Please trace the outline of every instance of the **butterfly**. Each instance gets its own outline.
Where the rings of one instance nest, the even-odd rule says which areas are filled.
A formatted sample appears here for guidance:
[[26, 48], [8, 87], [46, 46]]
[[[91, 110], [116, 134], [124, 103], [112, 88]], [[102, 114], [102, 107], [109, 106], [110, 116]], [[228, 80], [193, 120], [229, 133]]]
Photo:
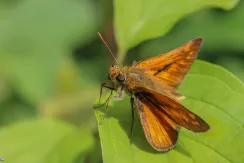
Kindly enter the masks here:
[[[134, 118], [134, 111], [137, 109], [145, 136], [147, 140], [156, 151], [167, 151], [171, 149], [176, 145], [180, 128], [184, 128], [196, 133], [209, 131], [210, 126], [203, 119], [189, 110], [183, 105], [179, 101], [185, 97], [176, 91], [176, 90], [181, 84], [196, 58], [202, 44], [202, 38], [197, 38], [190, 41], [184, 45], [164, 54], [157, 56], [135, 63], [129, 67], [128, 66], [112, 65], [109, 70], [108, 77], [109, 81], [101, 83], [100, 99], [104, 87], [112, 90], [110, 95], [106, 103], [108, 109], [109, 100], [112, 95], [112, 91], [116, 91], [118, 95], [114, 98], [121, 98], [123, 93], [126, 92], [130, 97], [132, 116], [131, 133], [132, 133]], [[102, 37], [100, 33], [98, 33], [100, 37], [110, 51], [112, 53], [108, 46]], [[107, 114], [107, 108], [105, 113]], [[113, 54], [114, 59], [116, 59]]]

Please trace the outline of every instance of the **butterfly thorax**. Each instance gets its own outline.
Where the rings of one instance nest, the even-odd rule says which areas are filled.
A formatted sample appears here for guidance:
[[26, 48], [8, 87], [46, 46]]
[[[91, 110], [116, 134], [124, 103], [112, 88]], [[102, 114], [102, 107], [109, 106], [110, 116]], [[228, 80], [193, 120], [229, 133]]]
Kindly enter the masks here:
[[116, 65], [112, 65], [109, 70], [108, 78], [111, 80], [116, 91], [124, 91], [130, 95], [132, 95], [137, 92], [141, 91], [140, 88], [141, 87], [148, 87], [151, 89], [156, 89], [156, 87], [154, 84], [153, 80], [155, 80], [156, 79], [152, 79], [144, 73], [145, 69], [141, 68], [130, 67], [124, 66], [126, 67], [121, 67]]

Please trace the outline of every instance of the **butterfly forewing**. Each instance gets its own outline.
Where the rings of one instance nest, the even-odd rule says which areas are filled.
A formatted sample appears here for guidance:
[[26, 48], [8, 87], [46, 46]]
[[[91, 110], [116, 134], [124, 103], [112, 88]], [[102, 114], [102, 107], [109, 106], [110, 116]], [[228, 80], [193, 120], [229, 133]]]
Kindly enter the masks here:
[[173, 89], [177, 88], [181, 83], [183, 81], [184, 77], [189, 70], [196, 57], [198, 53], [202, 43], [202, 39], [201, 38], [197, 38], [180, 47], [169, 52], [165, 54], [148, 59], [140, 62], [134, 65], [134, 67], [140, 68], [144, 68], [146, 74], [156, 76], [164, 85]]
[[177, 141], [178, 137], [178, 133], [176, 130], [177, 126], [174, 122], [161, 112], [157, 109], [155, 105], [145, 98], [144, 93], [138, 93], [134, 96], [136, 97], [135, 102], [137, 106], [139, 115], [144, 132], [146, 137], [148, 141], [152, 146], [154, 148], [157, 150], [162, 151], [166, 151], [172, 148], [173, 148]]

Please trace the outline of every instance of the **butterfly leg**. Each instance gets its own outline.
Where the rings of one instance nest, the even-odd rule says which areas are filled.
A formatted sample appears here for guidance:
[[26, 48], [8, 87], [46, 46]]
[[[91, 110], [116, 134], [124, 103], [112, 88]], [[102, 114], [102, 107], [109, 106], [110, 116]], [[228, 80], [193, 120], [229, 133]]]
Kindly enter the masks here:
[[101, 95], [102, 97], [102, 92], [103, 88], [107, 88], [111, 90], [115, 90], [115, 88], [107, 86], [105, 85], [108, 83], [104, 82], [102, 84], [101, 82], [100, 95], [99, 99], [99, 103], [100, 105]]
[[[105, 85], [108, 83], [104, 82], [101, 84], [100, 93], [99, 102], [98, 106], [94, 106], [93, 109], [96, 109], [101, 107], [105, 105], [111, 96], [112, 95], [112, 91], [116, 89], [112, 87]], [[109, 96], [103, 104], [99, 104], [101, 103], [101, 99], [102, 93], [103, 88], [107, 88], [111, 90], [111, 92]]]
[[130, 143], [132, 143], [132, 134], [134, 122], [134, 113], [135, 109], [134, 104], [134, 99], [132, 96], [130, 99], [131, 107], [131, 111], [132, 119], [130, 131]]
[[105, 101], [106, 105], [106, 108], [105, 115], [102, 117], [100, 122], [99, 125], [101, 125], [105, 118], [106, 116], [107, 118], [108, 111], [108, 107], [110, 99], [111, 94], [112, 96], [112, 90], [110, 94], [110, 95], [106, 102]]

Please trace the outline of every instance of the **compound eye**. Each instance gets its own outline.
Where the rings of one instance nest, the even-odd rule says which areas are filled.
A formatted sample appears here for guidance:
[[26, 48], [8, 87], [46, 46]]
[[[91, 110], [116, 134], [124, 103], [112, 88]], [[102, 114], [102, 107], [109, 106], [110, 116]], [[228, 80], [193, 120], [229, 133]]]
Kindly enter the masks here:
[[116, 80], [119, 82], [121, 82], [121, 83], [125, 81], [125, 76], [121, 74], [120, 74], [116, 76]]
[[110, 79], [111, 81], [110, 75], [109, 73], [107, 77], [109, 81]]

